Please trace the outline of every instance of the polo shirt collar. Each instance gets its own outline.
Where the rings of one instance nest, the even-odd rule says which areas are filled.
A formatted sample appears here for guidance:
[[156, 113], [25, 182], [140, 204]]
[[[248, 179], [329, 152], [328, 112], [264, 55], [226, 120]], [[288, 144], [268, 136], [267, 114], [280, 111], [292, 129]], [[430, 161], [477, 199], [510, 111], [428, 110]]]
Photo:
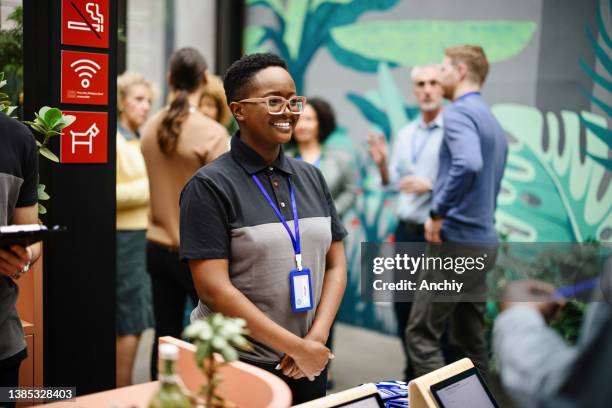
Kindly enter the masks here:
[[243, 169], [250, 175], [257, 173], [264, 170], [269, 167], [275, 168], [287, 174], [293, 174], [284, 152], [283, 146], [280, 146], [280, 152], [278, 157], [273, 163], [269, 164], [253, 149], [241, 140], [239, 131], [231, 138], [231, 147], [230, 154]]
[[117, 128], [118, 132], [122, 134], [126, 140], [130, 140], [139, 139], [140, 137], [139, 133], [138, 132], [134, 133], [124, 127], [121, 123], [121, 122], [117, 121]]
[[420, 115], [419, 114], [418, 121], [418, 127], [422, 129], [423, 130], [431, 130], [436, 128], [436, 127], [440, 128], [443, 127], [442, 112], [440, 112], [433, 121], [428, 124], [425, 123], [422, 116]]

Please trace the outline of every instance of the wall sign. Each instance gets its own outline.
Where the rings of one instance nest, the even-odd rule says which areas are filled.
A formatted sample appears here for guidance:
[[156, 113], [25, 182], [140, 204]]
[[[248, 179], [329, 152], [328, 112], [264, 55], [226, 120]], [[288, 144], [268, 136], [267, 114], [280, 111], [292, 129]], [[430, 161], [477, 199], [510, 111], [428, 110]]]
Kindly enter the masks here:
[[60, 163], [107, 163], [108, 137], [108, 114], [104, 112], [64, 111], [65, 114], [76, 116], [76, 120], [69, 126], [63, 129], [60, 141]]
[[100, 48], [109, 48], [109, 4], [108, 0], [62, 0], [62, 44]]
[[62, 51], [61, 88], [61, 103], [72, 104], [83, 104], [104, 105], [108, 104], [108, 54], [91, 53], [72, 51]]

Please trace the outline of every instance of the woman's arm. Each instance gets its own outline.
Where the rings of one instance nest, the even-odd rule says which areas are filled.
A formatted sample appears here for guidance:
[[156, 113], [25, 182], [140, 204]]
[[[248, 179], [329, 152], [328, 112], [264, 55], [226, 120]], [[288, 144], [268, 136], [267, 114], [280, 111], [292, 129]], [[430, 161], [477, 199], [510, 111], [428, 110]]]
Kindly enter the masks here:
[[116, 202], [118, 210], [128, 209], [148, 205], [149, 201], [149, 187], [146, 169], [140, 148], [135, 148], [129, 144], [118, 131], [116, 141], [116, 172], [117, 176], [116, 191]]
[[117, 209], [121, 210], [139, 207], [149, 204], [149, 188], [148, 179], [146, 176], [141, 178], [127, 182], [118, 182], [116, 186], [116, 197]]
[[339, 163], [342, 167], [341, 172], [343, 173], [340, 181], [343, 185], [341, 191], [334, 200], [338, 214], [341, 217], [354, 205], [357, 197], [356, 195], [358, 186], [358, 175], [356, 170], [353, 166], [351, 162], [347, 160], [347, 161], [341, 164]]
[[[18, 245], [14, 245], [9, 249], [0, 249], [0, 274], [11, 277], [24, 268], [25, 265], [34, 263], [40, 256], [41, 252], [41, 243], [39, 242], [32, 245], [25, 247]], [[12, 221], [13, 224], [37, 224], [39, 220], [38, 217], [38, 203], [27, 207], [19, 207], [14, 210]]]
[[326, 255], [326, 268], [321, 297], [317, 308], [314, 322], [306, 338], [318, 341], [324, 344], [327, 340], [330, 329], [333, 323], [339, 307], [346, 287], [347, 279], [347, 268], [344, 247], [342, 241], [333, 241]]
[[[283, 352], [292, 357], [298, 366], [307, 376], [312, 378], [325, 367], [331, 353], [322, 343], [312, 340], [300, 338], [271, 320], [237, 289], [232, 284], [229, 277], [229, 263], [227, 259], [207, 259], [203, 260], [190, 260], [189, 264], [194, 282], [199, 298], [214, 311], [229, 316], [242, 318], [246, 321], [250, 336], [256, 340], [272, 348]], [[287, 312], [292, 313], [288, 307]]]
[[[325, 344], [329, 336], [330, 329], [333, 323], [343, 296], [346, 285], [346, 262], [343, 241], [334, 241], [328, 251], [326, 258], [326, 270], [323, 285], [322, 295], [318, 305], [313, 325], [310, 330], [305, 339]], [[305, 375], [299, 367], [294, 364], [292, 360], [286, 356], [280, 363], [280, 367], [285, 375], [295, 379], [303, 378]]]

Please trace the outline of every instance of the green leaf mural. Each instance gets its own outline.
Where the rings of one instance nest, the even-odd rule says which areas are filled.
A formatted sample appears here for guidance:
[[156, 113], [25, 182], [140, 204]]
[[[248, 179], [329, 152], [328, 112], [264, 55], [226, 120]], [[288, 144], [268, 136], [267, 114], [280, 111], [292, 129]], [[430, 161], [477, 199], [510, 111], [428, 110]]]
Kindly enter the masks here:
[[304, 75], [315, 53], [325, 46], [338, 63], [355, 70], [374, 73], [378, 71], [380, 62], [386, 62], [390, 68], [399, 65], [410, 66], [442, 60], [443, 48], [460, 43], [477, 43], [483, 46], [491, 63], [512, 57], [522, 51], [532, 38], [537, 25], [530, 21], [416, 21], [412, 20], [355, 22], [361, 15], [368, 11], [386, 10], [396, 5], [399, 0], [306, 0], [281, 2], [277, 0], [248, 0], [247, 5], [253, 7], [259, 6], [267, 8], [273, 12], [278, 22], [277, 27], [247, 27], [245, 34], [245, 49], [247, 53], [260, 52], [267, 49], [266, 42], [270, 41], [278, 54], [286, 60], [299, 92], [303, 89]]
[[261, 44], [264, 42], [267, 36], [267, 32], [265, 28], [258, 26], [249, 26], [245, 28], [244, 37], [244, 48], [250, 53], [264, 52], [267, 51], [266, 47]]
[[[362, 300], [360, 296], [360, 243], [366, 241], [375, 242], [392, 240], [397, 221], [394, 210], [394, 199], [396, 194], [382, 189], [378, 170], [362, 146], [357, 155], [357, 162], [360, 175], [360, 191], [354, 210], [347, 215], [346, 223], [349, 234], [346, 244], [350, 271], [345, 294], [339, 314], [339, 320], [371, 328], [388, 333], [394, 333], [395, 323], [390, 309]], [[378, 66], [378, 88], [367, 92], [363, 95], [349, 93], [347, 97], [366, 119], [372, 128], [385, 134], [389, 143], [393, 145], [393, 136], [414, 117], [414, 107], [407, 106], [391, 74], [388, 64], [381, 62]]]
[[246, 0], [246, 6], [255, 6], [260, 5], [269, 8], [275, 12], [279, 17], [284, 17], [284, 8], [282, 0]]
[[426, 21], [403, 21], [376, 21], [362, 22], [336, 28], [331, 31], [331, 39], [340, 48], [369, 59], [394, 63], [404, 66], [411, 66], [441, 61], [443, 57], [443, 50], [449, 46], [465, 43], [479, 44], [483, 47], [490, 62], [500, 61], [513, 57], [523, 50], [532, 38], [537, 25], [530, 21]]
[[[609, 186], [605, 166], [589, 157], [581, 154], [580, 143], [580, 116], [574, 112], [562, 111], [559, 118], [551, 112], [544, 116], [533, 107], [507, 104], [493, 106], [493, 112], [509, 135], [511, 141], [507, 167], [502, 184], [502, 191], [498, 200], [497, 222], [499, 230], [508, 236], [508, 240], [551, 242], [583, 242], [590, 239], [606, 240], [612, 228], [612, 190]], [[597, 157], [607, 157], [608, 146], [587, 129], [587, 152]], [[583, 112], [590, 122], [605, 126], [605, 119], [591, 113]], [[543, 141], [546, 136], [548, 141], [546, 148]]]
[[327, 46], [335, 49], [331, 53], [340, 61], [354, 68], [358, 66], [364, 71], [375, 71], [379, 61], [369, 59], [357, 54], [337, 48], [334, 43], [329, 41], [331, 30], [354, 22], [365, 12], [376, 10], [386, 10], [397, 4], [398, 0], [306, 0], [282, 2], [278, 0], [247, 0], [247, 6], [254, 7], [265, 7], [273, 12], [278, 22], [277, 27], [247, 27], [245, 34], [245, 49], [247, 53], [263, 51], [266, 47], [266, 42], [270, 41], [276, 52], [286, 60], [299, 92], [303, 90], [304, 75], [315, 53], [321, 48]]
[[[612, 61], [609, 56], [612, 51], [612, 42], [602, 15], [600, 8], [597, 8], [596, 18], [598, 31], [605, 45], [608, 49], [606, 49], [598, 43], [588, 26], [585, 29], [588, 40], [598, 62], [609, 78], [612, 76]], [[600, 87], [608, 96], [605, 101], [595, 96], [593, 93], [581, 88], [583, 95], [599, 108], [610, 118], [612, 118], [612, 106], [610, 96], [612, 92], [612, 82], [588, 66], [581, 57], [578, 62], [583, 71], [593, 80], [594, 85]], [[582, 124], [591, 132], [608, 146], [608, 150], [612, 150], [612, 130], [606, 128], [605, 124], [599, 125], [590, 120], [584, 113], [581, 117]], [[604, 151], [601, 155], [595, 155], [590, 152], [585, 152], [589, 157], [606, 168], [608, 171], [612, 171], [612, 161]], [[608, 9], [612, 15], [612, 0], [608, 0]], [[604, 1], [601, 5], [605, 6]]]
[[400, 88], [394, 80], [388, 64], [384, 63], [380, 63], [378, 67], [378, 89], [367, 92], [363, 97], [354, 93], [348, 93], [347, 98], [360, 112], [373, 127], [385, 135], [388, 142], [392, 142], [392, 137], [398, 133], [407, 123], [418, 115], [418, 107], [406, 105], [404, 98], [399, 90]]

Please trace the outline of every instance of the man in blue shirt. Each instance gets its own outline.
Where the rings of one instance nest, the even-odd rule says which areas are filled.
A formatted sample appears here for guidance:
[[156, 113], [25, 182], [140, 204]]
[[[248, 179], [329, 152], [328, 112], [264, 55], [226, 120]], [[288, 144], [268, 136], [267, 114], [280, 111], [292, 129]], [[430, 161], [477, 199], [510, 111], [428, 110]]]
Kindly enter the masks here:
[[[489, 244], [497, 242], [494, 214], [508, 149], [505, 133], [480, 94], [480, 90], [488, 73], [489, 65], [483, 50], [480, 46], [462, 45], [446, 49], [444, 61], [440, 68], [439, 80], [444, 92], [444, 97], [454, 102], [444, 111], [444, 135], [440, 149], [439, 172], [433, 190], [433, 199], [430, 217], [425, 224], [425, 238], [432, 243]], [[459, 355], [469, 357], [482, 372], [486, 373], [488, 363], [486, 341], [484, 335], [485, 302], [433, 302], [433, 292], [417, 292], [406, 334], [408, 349], [417, 375], [422, 375], [444, 366], [444, 360], [440, 347], [440, 341], [444, 328], [444, 322], [449, 320], [451, 342]]]

